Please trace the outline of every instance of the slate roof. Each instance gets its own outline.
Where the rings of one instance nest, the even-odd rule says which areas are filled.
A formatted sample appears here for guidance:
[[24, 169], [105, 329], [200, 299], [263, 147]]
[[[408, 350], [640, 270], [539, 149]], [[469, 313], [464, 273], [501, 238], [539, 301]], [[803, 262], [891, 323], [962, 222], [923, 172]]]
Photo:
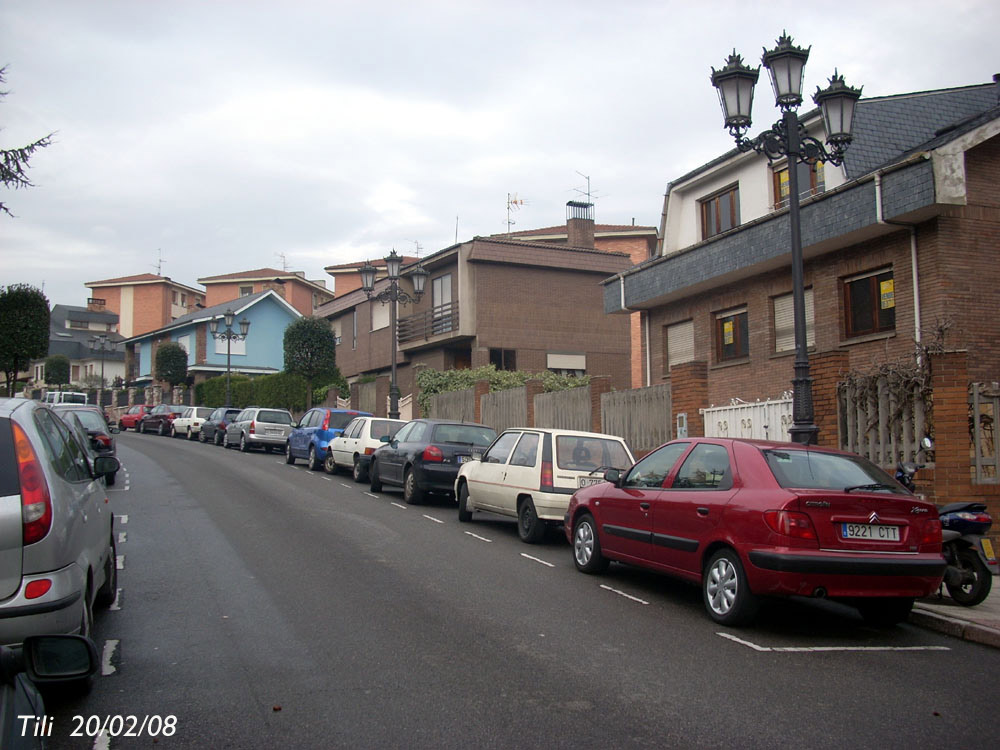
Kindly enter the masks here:
[[[125, 339], [117, 333], [82, 329], [66, 328], [66, 319], [90, 322], [117, 322], [118, 315], [108, 312], [92, 312], [85, 308], [58, 304], [53, 306], [50, 316], [50, 324], [49, 355], [62, 354], [72, 360], [96, 359], [100, 354], [91, 350], [91, 340], [100, 335], [107, 336], [109, 343], [119, 344]], [[108, 361], [117, 361], [124, 360], [124, 348], [119, 346], [116, 350], [105, 350], [104, 359]]]
[[940, 138], [942, 143], [956, 136], [954, 130], [939, 135], [939, 131], [962, 121], [978, 118], [998, 106], [998, 86], [993, 83], [960, 88], [930, 91], [860, 100], [857, 106], [854, 130], [855, 137], [846, 153], [845, 164], [849, 179], [861, 177], [915, 150], [924, 150], [931, 147], [930, 142]]

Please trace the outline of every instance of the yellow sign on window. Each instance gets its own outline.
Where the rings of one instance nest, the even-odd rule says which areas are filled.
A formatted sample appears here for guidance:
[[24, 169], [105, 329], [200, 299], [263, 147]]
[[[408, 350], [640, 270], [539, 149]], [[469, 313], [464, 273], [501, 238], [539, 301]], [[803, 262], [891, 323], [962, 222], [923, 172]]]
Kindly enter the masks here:
[[894, 308], [894, 280], [890, 279], [880, 283], [880, 291], [881, 309], [887, 309]]
[[730, 320], [723, 323], [723, 337], [724, 345], [732, 345], [734, 341], [734, 331], [733, 322]]

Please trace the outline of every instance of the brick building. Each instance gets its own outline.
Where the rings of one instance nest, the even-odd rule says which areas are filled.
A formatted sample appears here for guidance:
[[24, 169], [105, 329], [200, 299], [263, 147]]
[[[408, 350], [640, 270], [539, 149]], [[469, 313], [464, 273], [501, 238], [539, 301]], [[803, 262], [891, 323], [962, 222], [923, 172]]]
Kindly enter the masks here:
[[[1000, 380], [1000, 319], [996, 317], [1000, 271], [995, 260], [1000, 244], [1000, 116], [997, 83], [858, 101], [854, 138], [842, 167], [800, 168], [807, 330], [821, 444], [837, 445], [836, 401], [830, 395], [841, 373], [866, 369], [876, 362], [907, 358], [942, 321], [950, 325], [944, 345], [970, 351], [968, 374], [972, 380]], [[671, 382], [676, 412], [688, 413], [690, 435], [704, 434], [697, 409], [739, 398], [748, 401], [778, 397], [791, 388], [794, 353], [786, 163], [769, 164], [764, 156], [732, 151], [671, 183], [665, 196], [659, 249], [656, 258], [604, 282], [605, 310], [610, 313], [643, 311], [643, 364], [647, 383]], [[818, 110], [801, 117], [807, 132], [825, 141]]]
[[118, 316], [118, 331], [125, 339], [164, 327], [173, 320], [186, 314], [204, 302], [204, 292], [171, 280], [170, 278], [153, 274], [141, 274], [130, 276], [87, 282], [85, 286], [91, 290], [89, 305], [98, 305]]
[[200, 278], [197, 282], [205, 287], [205, 306], [210, 307], [265, 291], [272, 290], [284, 299], [301, 314], [307, 316], [312, 315], [317, 308], [333, 299], [334, 295], [332, 291], [326, 288], [325, 282], [306, 279], [303, 271], [282, 271], [270, 268], [252, 270]]
[[[414, 369], [424, 364], [437, 370], [475, 368], [492, 363], [499, 368], [610, 376], [614, 388], [630, 388], [628, 320], [603, 313], [601, 280], [632, 265], [627, 255], [584, 247], [530, 242], [497, 237], [478, 237], [429, 255], [420, 262], [429, 274], [422, 299], [414, 305], [399, 308], [398, 382], [402, 396], [415, 392]], [[318, 311], [330, 321], [337, 338], [337, 365], [349, 382], [363, 375], [383, 375], [390, 367], [390, 322], [388, 305], [369, 299], [360, 288], [338, 297]], [[412, 295], [413, 290], [407, 275], [413, 263], [403, 266], [400, 288]], [[376, 281], [375, 294], [387, 287], [387, 280]]]

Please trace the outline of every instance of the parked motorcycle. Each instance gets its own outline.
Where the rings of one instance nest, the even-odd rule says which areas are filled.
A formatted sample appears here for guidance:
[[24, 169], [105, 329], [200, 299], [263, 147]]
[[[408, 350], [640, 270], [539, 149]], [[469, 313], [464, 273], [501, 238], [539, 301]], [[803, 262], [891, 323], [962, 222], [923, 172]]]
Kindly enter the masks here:
[[[943, 582], [953, 600], [963, 606], [975, 606], [986, 599], [992, 587], [992, 576], [997, 574], [998, 562], [990, 540], [984, 536], [991, 526], [992, 520], [984, 503], [972, 501], [959, 501], [938, 507], [942, 528], [942, 553], [947, 563]], [[914, 488], [913, 476], [925, 465], [912, 462], [899, 462], [895, 479], [913, 492]], [[922, 451], [931, 449], [933, 444], [929, 437], [922, 440]]]

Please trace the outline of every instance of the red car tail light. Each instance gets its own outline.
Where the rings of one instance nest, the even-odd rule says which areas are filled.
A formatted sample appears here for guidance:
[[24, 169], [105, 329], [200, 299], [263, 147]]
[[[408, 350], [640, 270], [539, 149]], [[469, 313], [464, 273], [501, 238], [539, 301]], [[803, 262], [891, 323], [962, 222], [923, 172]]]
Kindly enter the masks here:
[[552, 462], [543, 460], [541, 468], [541, 473], [540, 490], [551, 490], [553, 487], [553, 475]]
[[374, 453], [375, 452], [375, 448], [370, 447], [366, 447], [364, 453], [366, 455], [370, 455]]
[[799, 539], [817, 540], [817, 533], [808, 514], [791, 511], [781, 510], [769, 510], [764, 513], [764, 519], [769, 528], [777, 533]]
[[255, 421], [251, 421], [251, 423], [249, 427], [249, 433], [251, 434], [255, 434]]
[[52, 581], [48, 579], [40, 579], [29, 582], [26, 586], [24, 592], [25, 599], [35, 599], [41, 597], [51, 589]]
[[327, 411], [324, 418], [321, 429], [325, 431], [329, 429], [330, 416], [330, 412]]
[[919, 545], [940, 545], [942, 542], [942, 525], [941, 521], [936, 519], [925, 521], [923, 534], [920, 539]]
[[22, 509], [22, 527], [23, 543], [27, 545], [38, 541], [45, 537], [50, 530], [52, 519], [52, 505], [48, 486], [40, 463], [34, 449], [20, 425], [13, 423], [13, 432], [21, 491]]
[[97, 441], [105, 448], [111, 448], [111, 440], [109, 436], [101, 434], [95, 436]]
[[429, 445], [423, 450], [422, 457], [423, 461], [428, 462], [442, 462], [444, 457], [441, 449], [433, 445]]

